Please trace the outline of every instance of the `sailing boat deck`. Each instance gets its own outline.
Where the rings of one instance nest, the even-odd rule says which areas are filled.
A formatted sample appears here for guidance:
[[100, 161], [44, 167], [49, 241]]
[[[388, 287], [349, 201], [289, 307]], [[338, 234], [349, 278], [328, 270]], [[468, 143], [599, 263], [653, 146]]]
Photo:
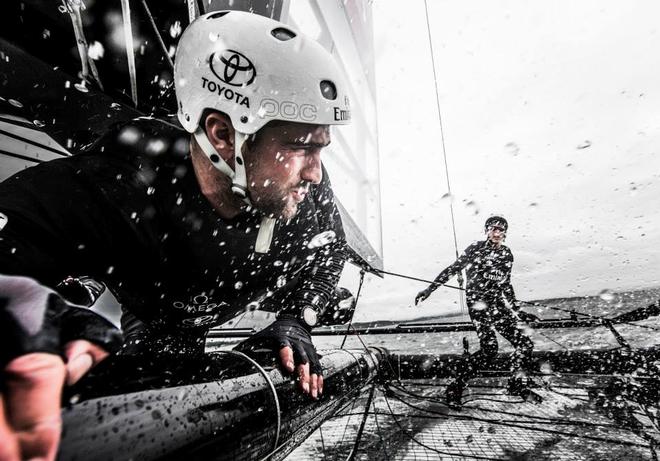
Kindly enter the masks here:
[[[598, 396], [602, 380], [584, 376], [545, 377], [536, 380], [539, 385], [534, 392], [543, 402], [510, 395], [506, 392], [506, 377], [475, 378], [464, 395], [462, 410], [451, 409], [443, 403], [443, 393], [448, 380], [405, 380], [399, 383], [378, 385], [365, 422], [363, 435], [353, 454], [354, 459], [424, 460], [431, 459], [522, 459], [585, 460], [606, 459], [655, 460], [654, 448], [660, 440], [660, 434], [641, 405], [621, 400], [614, 407]], [[348, 406], [328, 421], [287, 458], [291, 460], [346, 459], [353, 448], [363, 417], [370, 390], [366, 388], [361, 398], [354, 405]]]

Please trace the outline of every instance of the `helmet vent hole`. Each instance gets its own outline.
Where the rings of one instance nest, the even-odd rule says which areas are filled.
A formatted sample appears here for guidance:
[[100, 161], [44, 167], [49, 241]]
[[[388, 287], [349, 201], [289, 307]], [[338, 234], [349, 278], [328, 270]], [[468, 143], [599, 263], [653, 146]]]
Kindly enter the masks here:
[[320, 88], [322, 96], [326, 99], [331, 100], [335, 100], [337, 97], [337, 92], [336, 87], [332, 81], [326, 80], [320, 81]]
[[214, 154], [213, 154], [209, 157], [212, 163], [218, 163], [220, 159], [218, 155]]
[[296, 33], [288, 29], [280, 27], [281, 28], [276, 28], [271, 31], [271, 35], [272, 35], [277, 39], [281, 41], [287, 41], [295, 37], [296, 37]]
[[206, 17], [207, 20], [219, 18], [224, 16], [230, 12], [228, 11], [219, 11], [211, 14]]

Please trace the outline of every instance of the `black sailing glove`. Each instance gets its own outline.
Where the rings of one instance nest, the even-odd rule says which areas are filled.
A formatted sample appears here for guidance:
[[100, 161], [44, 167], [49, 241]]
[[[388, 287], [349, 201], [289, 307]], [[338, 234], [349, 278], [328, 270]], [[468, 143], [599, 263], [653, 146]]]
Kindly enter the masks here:
[[267, 327], [241, 343], [234, 348], [235, 350], [247, 353], [260, 349], [267, 348], [271, 350], [276, 354], [284, 347], [288, 347], [292, 348], [294, 355], [295, 366], [302, 364], [309, 363], [310, 370], [310, 374], [316, 374], [320, 376], [322, 373], [322, 369], [320, 361], [321, 356], [316, 351], [315, 347], [312, 342], [310, 332], [302, 324], [299, 320], [289, 317], [284, 317], [277, 320]]
[[438, 285], [430, 285], [430, 286], [423, 290], [418, 293], [415, 298], [415, 304], [416, 306], [419, 302], [424, 300], [428, 298]]
[[64, 346], [72, 340], [81, 339], [87, 340], [112, 353], [120, 348], [122, 341], [121, 333], [112, 323], [88, 309], [67, 304], [59, 295], [32, 279], [25, 277], [0, 275], [0, 370], [4, 368], [13, 359], [22, 355], [34, 352], [44, 352], [56, 354], [64, 358]]

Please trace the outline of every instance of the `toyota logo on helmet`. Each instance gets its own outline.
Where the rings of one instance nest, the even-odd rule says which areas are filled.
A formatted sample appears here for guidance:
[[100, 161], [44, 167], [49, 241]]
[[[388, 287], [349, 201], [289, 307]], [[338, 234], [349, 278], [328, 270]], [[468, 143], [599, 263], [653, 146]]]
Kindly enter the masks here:
[[221, 81], [235, 87], [243, 87], [252, 83], [256, 76], [256, 71], [254, 65], [246, 56], [239, 52], [234, 50], [227, 49], [220, 52], [211, 54], [209, 61], [211, 72]]

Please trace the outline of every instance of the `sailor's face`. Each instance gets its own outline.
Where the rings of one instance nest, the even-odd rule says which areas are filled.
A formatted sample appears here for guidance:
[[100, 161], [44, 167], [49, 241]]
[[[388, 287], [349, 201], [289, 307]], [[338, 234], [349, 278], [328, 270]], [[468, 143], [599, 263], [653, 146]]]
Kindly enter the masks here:
[[246, 153], [248, 187], [253, 205], [266, 215], [290, 220], [297, 213], [299, 203], [303, 201], [308, 193], [310, 184], [318, 184], [322, 179], [321, 152], [330, 142], [330, 131], [328, 126], [286, 122], [281, 122], [274, 125], [264, 127]]
[[496, 226], [489, 226], [487, 230], [487, 236], [489, 241], [497, 246], [503, 242], [506, 235], [506, 231], [502, 227]]

